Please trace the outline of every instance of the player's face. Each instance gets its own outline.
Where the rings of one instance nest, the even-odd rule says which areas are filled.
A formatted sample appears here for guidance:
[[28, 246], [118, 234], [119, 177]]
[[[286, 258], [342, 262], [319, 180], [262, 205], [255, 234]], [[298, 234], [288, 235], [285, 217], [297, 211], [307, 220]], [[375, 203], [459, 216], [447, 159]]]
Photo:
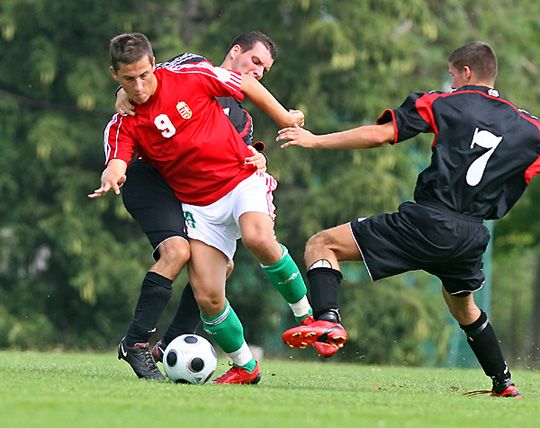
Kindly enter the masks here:
[[234, 45], [230, 52], [231, 60], [230, 60], [227, 68], [241, 72], [243, 74], [248, 74], [259, 80], [269, 71], [272, 66], [274, 61], [268, 49], [261, 42], [257, 42], [252, 48], [246, 51], [242, 52], [240, 45]]
[[138, 104], [144, 104], [156, 90], [157, 82], [154, 74], [155, 64], [155, 58], [151, 59], [146, 55], [138, 61], [130, 64], [119, 63], [119, 70], [114, 70], [111, 66], [111, 72], [114, 78], [122, 87], [126, 92], [130, 100]]
[[465, 67], [461, 70], [456, 69], [453, 65], [449, 64], [449, 73], [452, 78], [452, 82], [451, 85], [452, 89], [456, 89], [468, 84], [469, 80], [466, 71]]

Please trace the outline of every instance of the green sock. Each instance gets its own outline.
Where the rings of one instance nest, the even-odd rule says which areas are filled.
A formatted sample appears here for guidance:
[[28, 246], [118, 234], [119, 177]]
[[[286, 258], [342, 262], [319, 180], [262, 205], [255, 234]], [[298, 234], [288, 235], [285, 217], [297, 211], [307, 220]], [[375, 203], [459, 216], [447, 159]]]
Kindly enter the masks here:
[[301, 274], [296, 264], [288, 252], [287, 248], [282, 245], [283, 255], [277, 262], [269, 266], [261, 266], [273, 287], [282, 295], [289, 304], [293, 304], [300, 301], [307, 293], [307, 289]]
[[240, 320], [228, 301], [226, 301], [224, 310], [215, 317], [208, 319], [201, 314], [201, 318], [204, 330], [209, 334], [222, 349], [225, 353], [231, 353], [240, 349], [245, 342], [243, 332], [243, 327]]
[[[255, 368], [257, 363], [255, 359], [253, 358], [246, 364], [239, 367], [241, 367], [245, 369], [249, 372], [252, 373]], [[237, 364], [232, 364], [235, 365]]]
[[300, 316], [295, 316], [295, 321], [296, 319], [297, 324], [299, 324], [305, 319], [309, 316], [311, 315], [312, 317], [313, 313], [313, 312], [311, 308], [310, 308], [307, 314]]

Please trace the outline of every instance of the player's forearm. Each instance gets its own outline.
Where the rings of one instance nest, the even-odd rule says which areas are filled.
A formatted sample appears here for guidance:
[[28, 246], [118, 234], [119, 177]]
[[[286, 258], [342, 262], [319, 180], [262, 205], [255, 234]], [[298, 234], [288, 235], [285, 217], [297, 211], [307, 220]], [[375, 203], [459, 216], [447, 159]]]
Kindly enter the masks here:
[[294, 118], [264, 86], [251, 76], [247, 75], [243, 75], [242, 79], [241, 90], [255, 105], [266, 113], [278, 126], [282, 127], [293, 126], [295, 122]]
[[316, 148], [333, 149], [348, 149], [371, 148], [379, 146], [393, 141], [393, 128], [386, 125], [368, 125], [348, 130], [324, 135], [319, 135], [315, 137], [317, 141]]

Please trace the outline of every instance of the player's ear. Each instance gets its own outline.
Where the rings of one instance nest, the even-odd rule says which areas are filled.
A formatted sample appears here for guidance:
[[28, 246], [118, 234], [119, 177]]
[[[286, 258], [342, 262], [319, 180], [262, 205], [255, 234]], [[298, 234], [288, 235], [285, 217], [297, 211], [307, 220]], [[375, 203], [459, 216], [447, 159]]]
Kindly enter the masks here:
[[465, 65], [463, 68], [463, 75], [467, 81], [471, 80], [472, 76], [472, 70], [469, 66]]
[[242, 49], [240, 45], [236, 44], [230, 49], [229, 53], [231, 57], [232, 60], [237, 54], [242, 52]]
[[112, 76], [115, 81], [118, 81], [118, 75], [116, 71], [112, 65], [110, 67], [110, 71]]
[[152, 57], [152, 60], [151, 65], [152, 63], [152, 68], [155, 69], [156, 61], [155, 62], [155, 57], [156, 56]]

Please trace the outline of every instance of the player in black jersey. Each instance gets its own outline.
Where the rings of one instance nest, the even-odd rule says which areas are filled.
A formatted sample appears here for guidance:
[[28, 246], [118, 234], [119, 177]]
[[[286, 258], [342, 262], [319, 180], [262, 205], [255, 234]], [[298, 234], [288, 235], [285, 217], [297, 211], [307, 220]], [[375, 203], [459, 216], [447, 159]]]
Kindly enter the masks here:
[[490, 239], [489, 232], [481, 221], [503, 217], [518, 200], [533, 177], [540, 172], [540, 121], [501, 97], [494, 87], [497, 70], [497, 59], [491, 47], [482, 42], [473, 42], [456, 49], [449, 57], [449, 71], [452, 77], [452, 92], [414, 93], [398, 108], [384, 111], [375, 124], [326, 135], [315, 135], [301, 128], [286, 128], [279, 131], [277, 140], [285, 143], [281, 147], [294, 146], [325, 149], [379, 147], [388, 143], [395, 144], [425, 132], [434, 134], [431, 163], [418, 177], [413, 202], [402, 203], [397, 212], [360, 219], [320, 232], [308, 241], [305, 253], [315, 323], [287, 330], [283, 335], [284, 341], [293, 346], [304, 347], [317, 339], [341, 348], [347, 339], [347, 333], [340, 324], [338, 290], [342, 277], [339, 268], [339, 261], [363, 260], [372, 279], [376, 280], [408, 271], [421, 269], [441, 279], [443, 297], [451, 313], [464, 331], [469, 343], [485, 373], [492, 379], [492, 396], [522, 397], [513, 383], [496, 336], [486, 314], [475, 304], [472, 293], [483, 286], [482, 257]]

